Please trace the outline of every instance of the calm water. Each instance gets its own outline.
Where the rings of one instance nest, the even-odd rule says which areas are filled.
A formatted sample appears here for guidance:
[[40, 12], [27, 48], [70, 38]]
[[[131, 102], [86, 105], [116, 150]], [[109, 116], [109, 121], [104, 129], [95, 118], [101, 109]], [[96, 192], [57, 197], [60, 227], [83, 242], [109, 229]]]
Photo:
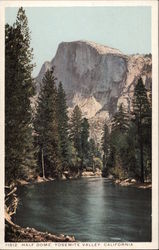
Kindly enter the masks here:
[[14, 218], [14, 222], [25, 227], [33, 227], [41, 231], [48, 231], [54, 233], [74, 235], [77, 241], [87, 241], [91, 242], [96, 241], [110, 242], [119, 241], [123, 241], [142, 242], [151, 241], [151, 190], [145, 190], [129, 187], [121, 187], [116, 185], [104, 178], [83, 178], [83, 179], [68, 181], [56, 181], [25, 186], [20, 189], [19, 192], [20, 201], [18, 206], [17, 213]]

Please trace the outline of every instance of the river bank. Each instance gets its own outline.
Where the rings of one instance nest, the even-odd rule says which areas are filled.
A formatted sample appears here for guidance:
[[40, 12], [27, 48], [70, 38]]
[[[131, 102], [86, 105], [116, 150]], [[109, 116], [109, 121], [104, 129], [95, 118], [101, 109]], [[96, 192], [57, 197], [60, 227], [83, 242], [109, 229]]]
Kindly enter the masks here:
[[[48, 241], [55, 242], [74, 242], [75, 240], [74, 236], [62, 235], [64, 234], [57, 235], [51, 234], [47, 232], [41, 232], [33, 228], [24, 228], [17, 225], [12, 222], [12, 215], [16, 213], [16, 211], [18, 204], [19, 199], [18, 198], [16, 194], [16, 193], [18, 186], [47, 182], [50, 182], [56, 180], [53, 178], [48, 178], [37, 176], [37, 178], [33, 178], [28, 181], [26, 180], [21, 179], [17, 179], [15, 184], [11, 185], [11, 187], [7, 187], [5, 188], [9, 190], [8, 191], [5, 198], [5, 241], [8, 242], [50, 242]], [[80, 172], [74, 173], [70, 173], [66, 170], [62, 175], [60, 179], [61, 181], [65, 180], [69, 180], [76, 179], [83, 177], [101, 177], [102, 173], [98, 168], [96, 172], [90, 171], [83, 171], [81, 174]]]
[[[85, 177], [89, 178], [90, 177], [102, 177], [102, 171], [100, 169], [96, 169], [96, 171], [90, 171], [74, 172], [64, 171], [60, 178], [58, 179], [59, 181], [68, 180], [79, 179], [77, 178]], [[21, 186], [31, 184], [33, 184], [45, 182], [57, 180], [55, 178], [47, 177], [49, 178], [38, 176], [35, 178], [33, 178], [28, 181], [27, 180], [19, 179], [16, 181], [16, 185]]]
[[125, 187], [133, 187], [141, 189], [151, 189], [152, 187], [152, 183], [150, 182], [146, 182], [142, 183], [134, 179], [129, 178], [122, 180], [118, 179], [114, 179], [110, 178], [115, 184]]
[[5, 221], [5, 229], [6, 227], [5, 234], [5, 241], [8, 242], [75, 242], [75, 240], [74, 236], [70, 236], [66, 235], [67, 236], [60, 234], [61, 235], [56, 235], [46, 232], [42, 232], [35, 230], [37, 229], [26, 227], [28, 228], [24, 228], [17, 225], [9, 221]]
[[[19, 200], [16, 194], [17, 189], [14, 185], [14, 189], [12, 186], [12, 189], [8, 187], [6, 187], [8, 191], [6, 195], [5, 196], [5, 242], [75, 242], [75, 240], [74, 236], [70, 236], [61, 234], [60, 235], [52, 234], [48, 232], [41, 232], [37, 230], [34, 228], [24, 228], [12, 222], [12, 215], [15, 215]], [[27, 185], [28, 183], [29, 182], [23, 181], [22, 181], [20, 185]]]
[[[105, 241], [110, 242], [115, 241], [150, 240], [150, 227], [149, 227], [151, 219], [151, 189], [140, 189], [129, 187], [122, 187], [105, 178], [91, 177], [87, 178], [83, 177], [76, 180], [60, 181], [53, 181], [30, 185], [22, 186], [18, 188], [19, 205], [16, 213], [13, 217], [13, 222], [24, 228], [29, 227], [42, 232], [48, 232], [55, 234], [74, 235], [76, 241], [98, 241]], [[117, 228], [116, 232], [113, 231], [112, 226]], [[139, 235], [137, 233], [140, 229], [143, 232]], [[91, 226], [96, 224], [96, 227]]]

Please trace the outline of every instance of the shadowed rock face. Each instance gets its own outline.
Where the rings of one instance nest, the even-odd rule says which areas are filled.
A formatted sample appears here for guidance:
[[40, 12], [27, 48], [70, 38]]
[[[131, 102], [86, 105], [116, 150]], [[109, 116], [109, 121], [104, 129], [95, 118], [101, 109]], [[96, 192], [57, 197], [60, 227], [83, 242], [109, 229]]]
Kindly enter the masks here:
[[[122, 102], [129, 111], [131, 108], [131, 103], [135, 84], [136, 84], [138, 77], [142, 77], [147, 88], [151, 88], [151, 68], [152, 64], [151, 60], [151, 56], [138, 55], [128, 56], [122, 54], [119, 50], [110, 48], [109, 47], [86, 41], [77, 41], [73, 42], [64, 42], [59, 45], [56, 55], [51, 62], [45, 62], [42, 67], [37, 79], [37, 90], [39, 91], [42, 78], [47, 69], [48, 69], [55, 65], [55, 76], [59, 79], [57, 80], [62, 82], [67, 95], [69, 109], [70, 113], [74, 106], [78, 104], [84, 114], [90, 121], [92, 129], [91, 132], [93, 137], [101, 137], [96, 134], [101, 133], [101, 127], [103, 124], [104, 120], [109, 119], [116, 111], [119, 104]], [[93, 135], [92, 131], [96, 130]]]
[[105, 106], [109, 111], [110, 102], [112, 102], [119, 96], [121, 91], [124, 84], [127, 68], [126, 56], [122, 55], [120, 51], [103, 46], [98, 45], [90, 42], [78, 41], [79, 42], [61, 43], [59, 46], [55, 57], [50, 63], [46, 62], [43, 66], [38, 77], [38, 81], [40, 81], [45, 71], [50, 67], [54, 65], [55, 67], [55, 74], [59, 81], [62, 81], [65, 90], [67, 94], [68, 99], [68, 103], [70, 107], [74, 106], [75, 102], [74, 98], [79, 98], [78, 102], [84, 98], [95, 98], [98, 103], [99, 101], [100, 106]]

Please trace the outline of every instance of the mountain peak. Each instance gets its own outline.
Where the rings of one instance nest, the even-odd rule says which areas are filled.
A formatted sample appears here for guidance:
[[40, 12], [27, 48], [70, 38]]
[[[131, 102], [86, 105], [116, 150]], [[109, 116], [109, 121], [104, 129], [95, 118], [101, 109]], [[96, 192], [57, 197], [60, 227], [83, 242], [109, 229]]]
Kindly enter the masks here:
[[48, 68], [55, 66], [55, 70], [54, 73], [58, 80], [57, 83], [61, 81], [67, 96], [67, 102], [70, 112], [76, 104], [81, 108], [83, 115], [89, 119], [91, 129], [91, 133], [95, 139], [100, 138], [103, 124], [106, 119], [110, 119], [116, 111], [121, 102], [128, 110], [131, 110], [131, 106], [135, 84], [136, 85], [137, 78], [142, 77], [146, 88], [150, 88], [152, 79], [151, 74], [152, 61], [150, 56], [145, 56], [139, 55], [129, 56], [125, 55], [117, 49], [111, 48], [105, 45], [101, 45], [91, 41], [79, 40], [80, 41], [64, 42], [60, 43], [55, 56], [51, 62], [45, 62], [37, 78], [37, 90], [40, 90], [41, 82], [44, 74]]
[[64, 42], [60, 43], [60, 45], [58, 46], [71, 45], [69, 46], [76, 45], [80, 45], [78, 46], [82, 45], [80, 46], [85, 45], [83, 46], [87, 45], [93, 48], [100, 54], [118, 54], [123, 55], [123, 54], [120, 50], [113, 48], [112, 48], [108, 46], [97, 43], [92, 41], [84, 40], [76, 40], [78, 41]]

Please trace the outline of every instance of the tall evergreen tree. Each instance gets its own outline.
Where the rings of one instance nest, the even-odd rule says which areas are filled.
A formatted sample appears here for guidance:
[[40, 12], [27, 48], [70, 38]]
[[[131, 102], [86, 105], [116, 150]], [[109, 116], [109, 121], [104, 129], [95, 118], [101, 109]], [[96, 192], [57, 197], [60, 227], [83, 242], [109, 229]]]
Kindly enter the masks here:
[[89, 140], [89, 126], [88, 119], [84, 118], [82, 119], [81, 128], [81, 150], [82, 164], [82, 168], [83, 166], [83, 165], [87, 165], [88, 164], [89, 152], [89, 143], [88, 138]]
[[44, 166], [46, 174], [50, 176], [56, 176], [60, 175], [61, 171], [61, 167], [59, 147], [58, 127], [57, 114], [57, 97], [56, 80], [57, 80], [54, 75], [54, 68], [51, 68], [53, 69], [47, 71], [44, 76], [42, 81], [43, 85], [38, 98], [38, 103], [37, 110], [34, 121], [34, 126], [36, 134], [36, 138], [37, 144], [39, 148], [39, 154], [40, 164], [42, 163], [41, 156], [41, 155], [43, 151], [44, 162]]
[[89, 153], [88, 151], [89, 155], [88, 157], [89, 159], [88, 166], [92, 168], [94, 171], [95, 169], [95, 162], [100, 161], [101, 161], [101, 152], [99, 144], [96, 144], [94, 139], [92, 138], [90, 138], [89, 143]]
[[151, 126], [151, 113], [150, 104], [148, 100], [147, 93], [145, 86], [144, 86], [142, 78], [141, 77], [138, 81], [136, 86], [135, 87], [133, 101], [133, 121], [137, 128], [137, 139], [139, 147], [140, 153], [140, 165], [141, 171], [140, 176], [141, 182], [144, 182], [144, 178], [145, 178], [144, 174], [145, 170], [144, 165], [144, 145], [145, 137], [147, 137], [145, 131], [147, 131], [147, 127], [148, 128], [150, 132]]
[[108, 173], [107, 165], [109, 150], [110, 146], [109, 131], [107, 124], [105, 122], [103, 129], [102, 141], [100, 142], [102, 142], [103, 158], [103, 169], [104, 175], [107, 175]]
[[90, 138], [89, 143], [89, 164], [93, 169], [94, 162], [93, 161], [93, 157], [96, 156], [96, 147], [95, 142], [93, 138]]
[[108, 163], [109, 168], [113, 167], [115, 171], [115, 175], [117, 175], [117, 177], [124, 177], [125, 173], [124, 158], [123, 150], [124, 152], [126, 145], [126, 135], [128, 131], [129, 125], [129, 121], [128, 116], [122, 104], [121, 103], [118, 110], [115, 114], [112, 120], [112, 125], [110, 137], [110, 152], [109, 156]]
[[123, 104], [120, 104], [118, 111], [117, 111], [113, 117], [112, 122], [112, 129], [113, 133], [115, 131], [122, 133], [125, 133], [127, 131], [128, 127], [128, 117], [124, 109]]
[[69, 128], [68, 121], [67, 108], [65, 91], [64, 90], [61, 82], [60, 82], [58, 87], [57, 100], [57, 117], [58, 127], [59, 143], [60, 157], [62, 162], [63, 170], [69, 166], [70, 162], [70, 151], [69, 134], [68, 130]]
[[17, 19], [13, 26], [6, 25], [5, 30], [5, 155], [6, 183], [11, 182], [19, 178], [27, 178], [28, 173], [33, 170], [35, 165], [33, 145], [32, 130], [32, 120], [31, 103], [30, 99], [34, 94], [34, 82], [32, 76], [32, 72], [33, 68], [32, 59], [33, 55], [30, 46], [30, 36], [27, 18], [24, 9], [20, 8], [17, 15]]
[[135, 137], [136, 137], [137, 132], [136, 125], [135, 127], [134, 123], [130, 122], [128, 131], [126, 135], [124, 137], [125, 140], [123, 141], [125, 142], [123, 147], [121, 149], [121, 154], [123, 155], [122, 159], [122, 163], [128, 175], [128, 177], [133, 177], [131, 178], [139, 179], [140, 174], [139, 171], [139, 167], [137, 159], [138, 153], [138, 148]]
[[149, 94], [149, 99], [148, 97], [149, 105], [148, 115], [147, 117], [145, 127], [145, 132], [144, 136], [145, 140], [144, 142], [146, 149], [146, 153], [147, 157], [146, 162], [145, 177], [150, 179], [152, 178], [151, 174], [152, 166], [152, 89], [150, 89]]
[[82, 117], [82, 113], [79, 107], [77, 106], [79, 105], [76, 105], [73, 111], [70, 121], [70, 138], [73, 143], [74, 146], [77, 152], [78, 157], [81, 159], [81, 133]]
[[96, 144], [94, 139], [92, 138], [90, 138], [89, 143], [89, 150], [91, 154], [92, 155], [96, 157], [101, 158], [101, 153], [99, 149], [99, 144]]

